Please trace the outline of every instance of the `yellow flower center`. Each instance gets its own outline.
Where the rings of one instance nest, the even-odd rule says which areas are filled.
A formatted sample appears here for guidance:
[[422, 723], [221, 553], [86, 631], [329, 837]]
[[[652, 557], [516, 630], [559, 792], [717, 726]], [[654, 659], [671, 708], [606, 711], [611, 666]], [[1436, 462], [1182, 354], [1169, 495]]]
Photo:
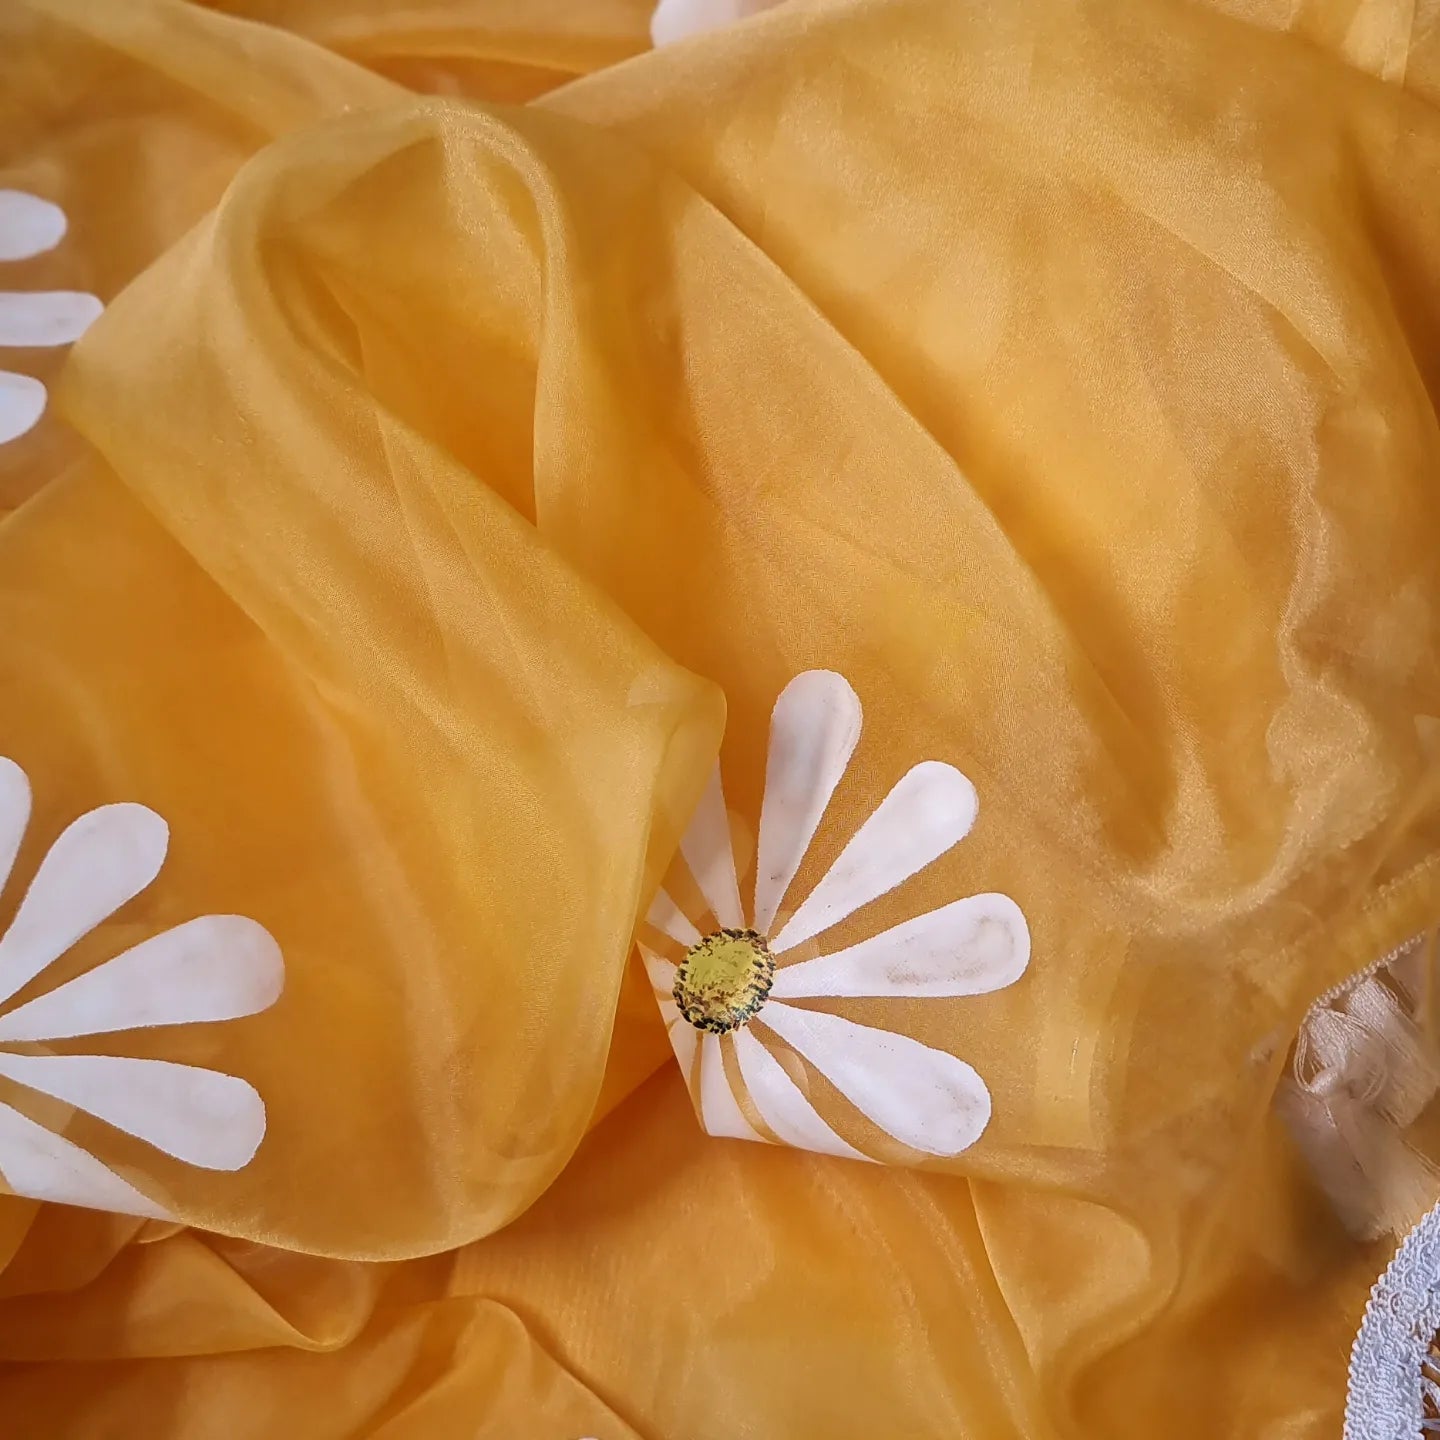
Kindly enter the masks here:
[[723, 929], [707, 936], [689, 949], [677, 972], [673, 995], [680, 1012], [693, 1027], [719, 1034], [736, 1029], [755, 1015], [765, 1003], [774, 980], [775, 965], [763, 937], [753, 930]]

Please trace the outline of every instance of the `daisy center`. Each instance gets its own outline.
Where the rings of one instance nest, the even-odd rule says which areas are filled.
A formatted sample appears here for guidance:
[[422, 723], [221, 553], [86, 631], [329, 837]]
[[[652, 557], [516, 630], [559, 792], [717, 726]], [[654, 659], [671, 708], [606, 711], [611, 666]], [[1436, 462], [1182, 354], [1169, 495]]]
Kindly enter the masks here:
[[775, 977], [775, 964], [763, 937], [753, 930], [723, 929], [709, 935], [690, 948], [677, 972], [673, 995], [680, 1012], [693, 1027], [719, 1034], [738, 1028], [755, 1015], [765, 1003]]

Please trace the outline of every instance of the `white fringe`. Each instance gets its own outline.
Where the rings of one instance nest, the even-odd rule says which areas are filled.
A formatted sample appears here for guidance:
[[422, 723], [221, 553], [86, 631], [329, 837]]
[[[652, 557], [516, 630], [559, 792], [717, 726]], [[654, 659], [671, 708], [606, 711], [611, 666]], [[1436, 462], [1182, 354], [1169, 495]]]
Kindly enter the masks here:
[[1440, 1050], [1431, 1022], [1433, 936], [1417, 936], [1345, 986], [1322, 997], [1308, 1010], [1295, 1045], [1291, 1074], [1282, 1079], [1274, 1100], [1278, 1111], [1343, 1224], [1357, 1239], [1372, 1240], [1384, 1234], [1405, 1235], [1440, 1198], [1440, 1170], [1407, 1142], [1404, 1133], [1440, 1089]]

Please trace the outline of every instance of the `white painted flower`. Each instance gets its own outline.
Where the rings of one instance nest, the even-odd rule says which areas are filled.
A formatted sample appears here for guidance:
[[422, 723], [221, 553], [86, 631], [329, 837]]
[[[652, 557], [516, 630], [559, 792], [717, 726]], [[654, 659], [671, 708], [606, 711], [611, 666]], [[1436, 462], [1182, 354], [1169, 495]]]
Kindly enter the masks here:
[[650, 27], [653, 46], [657, 47], [727, 26], [778, 4], [780, 0], [660, 0], [653, 13]]
[[[262, 1011], [276, 1001], [283, 983], [282, 957], [273, 937], [255, 921], [236, 915], [203, 915], [151, 938], [55, 988], [13, 1007], [13, 997], [77, 942], [149, 885], [161, 868], [168, 846], [168, 825], [142, 804], [120, 803], [93, 809], [66, 828], [45, 856], [0, 942], [0, 1077], [98, 1118], [183, 1162], [206, 1169], [234, 1171], [250, 1162], [265, 1132], [265, 1106], [252, 1086], [238, 1078], [199, 1067], [150, 1059], [51, 1052], [49, 1042], [162, 1026], [226, 1020]], [[0, 1103], [0, 1176], [11, 1191], [30, 1198], [166, 1219], [168, 1211], [90, 1153], [7, 1104]], [[0, 899], [30, 818], [30, 786], [21, 767], [0, 756]]]
[[[0, 290], [0, 347], [59, 347], [76, 341], [103, 311], [103, 304], [94, 294], [72, 291], [23, 292]], [[19, 190], [0, 189], [0, 261], [24, 260], [56, 248], [67, 231], [65, 212], [53, 203]], [[40, 420], [47, 403], [47, 388], [36, 378], [0, 368], [0, 445], [26, 434]]]
[[[968, 833], [979, 809], [973, 784], [950, 764], [925, 760], [903, 776], [794, 911], [784, 916], [783, 903], [859, 739], [862, 707], [852, 687], [837, 673], [810, 670], [784, 689], [772, 714], [751, 915], [743, 913], [729, 822], [717, 768], [682, 843], [681, 854], [713, 923], [687, 916], [662, 889], [646, 921], [685, 952], [673, 962], [659, 953], [663, 941], [640, 946], [680, 1066], [695, 1096], [702, 1125], [710, 1135], [774, 1141], [827, 1154], [868, 1159], [824, 1120], [794, 1076], [816, 1071], [874, 1125], [913, 1150], [948, 1157], [969, 1147], [987, 1126], [992, 1108], [988, 1088], [966, 1062], [905, 1036], [791, 1002], [869, 997], [939, 998], [984, 994], [1014, 983], [1029, 964], [1030, 936], [1020, 907], [1003, 894], [980, 894], [954, 901], [852, 945], [816, 954], [812, 942], [937, 859]], [[762, 1134], [746, 1115], [747, 1106], [769, 1134]]]

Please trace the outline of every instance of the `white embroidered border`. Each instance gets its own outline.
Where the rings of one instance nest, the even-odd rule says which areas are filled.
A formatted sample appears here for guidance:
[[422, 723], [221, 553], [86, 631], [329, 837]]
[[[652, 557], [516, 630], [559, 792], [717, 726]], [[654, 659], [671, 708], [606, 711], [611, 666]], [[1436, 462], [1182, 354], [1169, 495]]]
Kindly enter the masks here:
[[1440, 1422], [1423, 1420], [1424, 1394], [1437, 1392], [1435, 1382], [1423, 1375], [1432, 1342], [1440, 1328], [1440, 1206], [1436, 1206], [1409, 1232], [1384, 1274], [1375, 1284], [1352, 1350], [1343, 1440], [1413, 1440], [1440, 1429]]

